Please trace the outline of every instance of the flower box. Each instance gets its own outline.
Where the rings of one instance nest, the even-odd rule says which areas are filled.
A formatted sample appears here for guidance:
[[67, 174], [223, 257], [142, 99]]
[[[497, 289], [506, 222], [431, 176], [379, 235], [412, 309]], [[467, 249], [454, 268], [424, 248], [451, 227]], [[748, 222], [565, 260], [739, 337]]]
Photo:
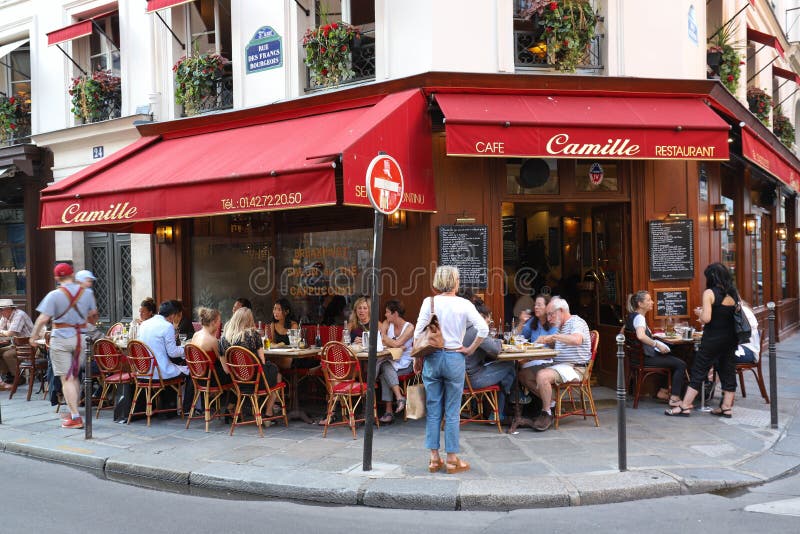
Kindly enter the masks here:
[[85, 124], [119, 117], [121, 109], [121, 81], [119, 76], [115, 76], [111, 71], [94, 71], [91, 76], [82, 76], [74, 78], [68, 91], [71, 98], [72, 107], [71, 111], [78, 120]]

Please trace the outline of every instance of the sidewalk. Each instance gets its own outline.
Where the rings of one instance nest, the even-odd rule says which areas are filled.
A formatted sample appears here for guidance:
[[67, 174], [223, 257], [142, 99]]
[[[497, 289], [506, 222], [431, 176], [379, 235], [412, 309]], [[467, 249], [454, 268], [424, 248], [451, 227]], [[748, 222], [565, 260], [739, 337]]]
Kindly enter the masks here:
[[[114, 423], [109, 410], [93, 421], [93, 440], [84, 441], [84, 430], [60, 429], [58, 414], [40, 395], [28, 403], [22, 390], [9, 402], [7, 392], [0, 393], [3, 423], [0, 427], [0, 451], [99, 470], [110, 479], [164, 482], [273, 497], [329, 503], [383, 507], [450, 510], [503, 509], [584, 505], [710, 491], [760, 483], [778, 476], [800, 465], [800, 335], [778, 345], [779, 429], [771, 430], [769, 407], [760, 396], [752, 374], [746, 375], [747, 399], [737, 396], [733, 419], [720, 419], [695, 410], [690, 418], [669, 418], [662, 415], [666, 405], [644, 398], [636, 411], [627, 402], [628, 472], [617, 472], [616, 392], [599, 387], [593, 389], [600, 413], [600, 428], [575, 416], [562, 421], [559, 429], [538, 433], [524, 428], [516, 435], [498, 434], [495, 427], [472, 423], [461, 428], [462, 456], [472, 464], [472, 471], [455, 475], [427, 472], [428, 452], [423, 449], [424, 421], [401, 421], [374, 430], [373, 471], [365, 475], [361, 469], [363, 426], [354, 441], [347, 427], [332, 428], [323, 440], [321, 427], [291, 421], [289, 427], [271, 426], [260, 439], [254, 427], [238, 427], [233, 437], [228, 436], [229, 427], [218, 420], [211, 423], [211, 432], [205, 434], [202, 420], [195, 420], [187, 431], [179, 418], [164, 420], [155, 417], [149, 429], [141, 419], [129, 425]], [[768, 373], [768, 359], [765, 354], [764, 369]]]

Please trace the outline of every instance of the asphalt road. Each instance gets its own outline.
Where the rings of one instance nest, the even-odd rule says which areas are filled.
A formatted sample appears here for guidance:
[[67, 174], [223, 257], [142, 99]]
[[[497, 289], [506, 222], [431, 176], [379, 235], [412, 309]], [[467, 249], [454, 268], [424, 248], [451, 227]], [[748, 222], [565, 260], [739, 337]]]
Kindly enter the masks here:
[[304, 533], [375, 532], [386, 533], [434, 532], [438, 534], [476, 532], [647, 532], [726, 533], [745, 532], [796, 533], [800, 531], [800, 473], [755, 488], [735, 491], [725, 495], [692, 495], [596, 506], [492, 512], [438, 512], [310, 505], [290, 502], [255, 500], [234, 494], [204, 495], [185, 494], [172, 488], [158, 490], [102, 479], [91, 473], [65, 466], [4, 454], [0, 458], [3, 493], [0, 533], [30, 532], [62, 534], [66, 532], [137, 534], [144, 532], [197, 533], [279, 532]]

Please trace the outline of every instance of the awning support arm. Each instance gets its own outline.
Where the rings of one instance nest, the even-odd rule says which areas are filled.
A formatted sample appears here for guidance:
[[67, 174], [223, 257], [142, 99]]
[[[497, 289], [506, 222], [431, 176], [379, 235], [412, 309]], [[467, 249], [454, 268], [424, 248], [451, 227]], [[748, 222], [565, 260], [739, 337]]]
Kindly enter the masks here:
[[116, 51], [119, 52], [118, 48], [113, 41], [100, 26], [99, 26], [95, 20], [92, 20], [92, 24], [94, 28], [99, 32]]
[[749, 2], [727, 21], [707, 39], [707, 43], [711, 42], [712, 39], [716, 36], [727, 26], [731, 24], [736, 17], [749, 7], [750, 3]]
[[305, 8], [304, 6], [299, 3], [299, 0], [294, 0], [298, 7], [304, 12], [307, 17], [310, 16], [310, 9]]
[[785, 98], [775, 106], [773, 106], [773, 110], [774, 109], [781, 106], [784, 102], [796, 94], [800, 88], [800, 87], [799, 87], [795, 89], [795, 91]]
[[776, 56], [768, 63], [762, 68], [754, 74], [754, 75], [747, 79], [747, 82], [749, 82], [768, 67], [779, 58]]
[[172, 29], [161, 16], [158, 11], [154, 11], [154, 13], [159, 19], [171, 34], [176, 41], [182, 48], [184, 50], [186, 50], [186, 46], [178, 37]]
[[83, 75], [88, 75], [87, 71], [82, 68], [61, 46], [60, 44], [56, 44], [57, 48], [72, 62]]

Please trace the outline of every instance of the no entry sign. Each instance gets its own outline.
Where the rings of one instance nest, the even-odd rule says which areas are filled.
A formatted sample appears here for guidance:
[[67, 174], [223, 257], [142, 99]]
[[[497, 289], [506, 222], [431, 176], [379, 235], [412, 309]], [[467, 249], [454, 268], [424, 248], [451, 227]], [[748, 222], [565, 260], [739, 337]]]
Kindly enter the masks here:
[[389, 215], [398, 210], [402, 201], [404, 189], [404, 179], [399, 165], [395, 159], [388, 155], [383, 154], [377, 156], [371, 161], [366, 174], [366, 186], [368, 197], [374, 208], [385, 215]]

